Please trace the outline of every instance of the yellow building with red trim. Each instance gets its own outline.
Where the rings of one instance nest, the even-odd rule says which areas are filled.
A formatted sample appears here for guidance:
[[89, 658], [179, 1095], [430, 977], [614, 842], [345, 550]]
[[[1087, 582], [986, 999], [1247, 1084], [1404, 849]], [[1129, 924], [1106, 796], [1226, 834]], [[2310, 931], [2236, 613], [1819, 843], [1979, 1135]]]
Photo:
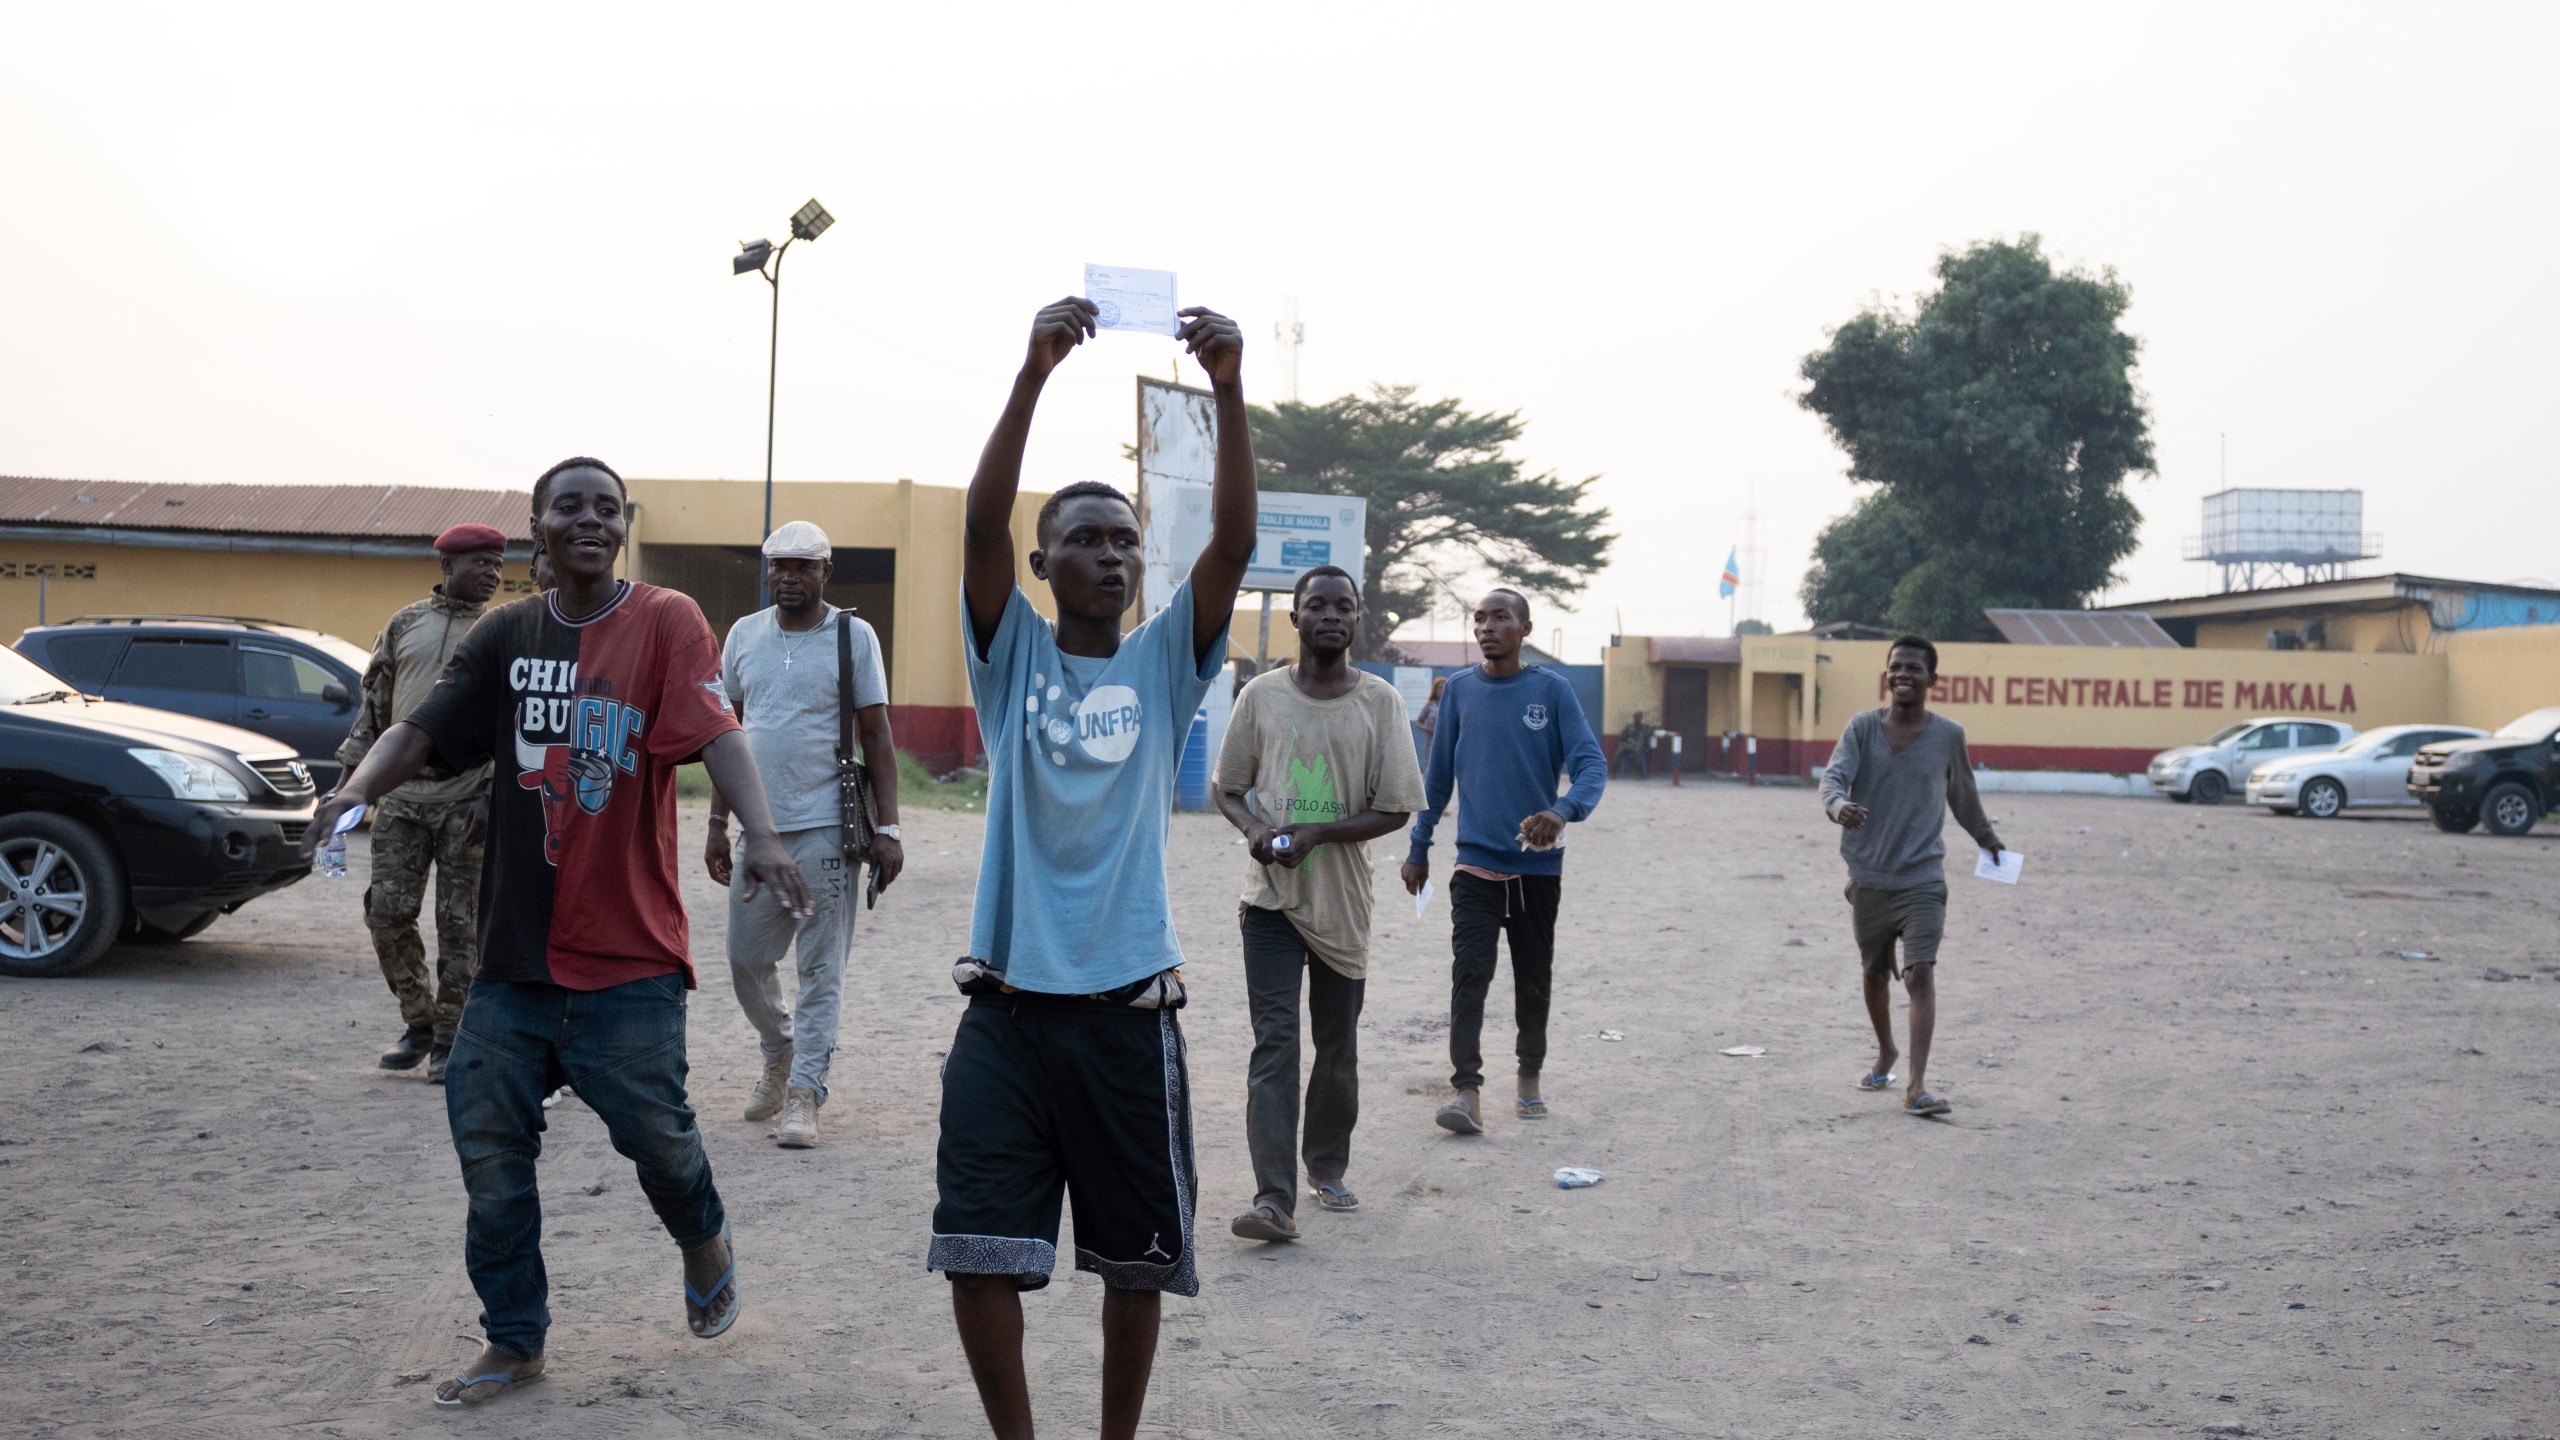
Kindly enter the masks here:
[[[1975, 762], [1996, 769], [2139, 772], [2157, 751], [2193, 742], [2234, 721], [2273, 714], [2336, 718], [2361, 730], [2389, 724], [2438, 722], [2494, 728], [2529, 710], [2560, 703], [2560, 623], [2428, 631], [2416, 652], [2381, 646], [2263, 649], [2264, 626], [2233, 622], [2219, 633], [2258, 636], [2261, 648], [2198, 645], [2157, 648], [1991, 643], [1943, 643], [1931, 706], [1964, 725]], [[1612, 736], [1636, 712], [1680, 737], [1684, 768], [1740, 771], [1756, 749], [1759, 774], [1802, 773], [1823, 763], [1852, 714], [1883, 703], [1887, 641], [1785, 635], [1730, 638], [1620, 636], [1604, 653], [1605, 733]], [[2325, 627], [2329, 636], [2393, 637], [2416, 628], [2406, 616], [2366, 609], [2351, 623]]]

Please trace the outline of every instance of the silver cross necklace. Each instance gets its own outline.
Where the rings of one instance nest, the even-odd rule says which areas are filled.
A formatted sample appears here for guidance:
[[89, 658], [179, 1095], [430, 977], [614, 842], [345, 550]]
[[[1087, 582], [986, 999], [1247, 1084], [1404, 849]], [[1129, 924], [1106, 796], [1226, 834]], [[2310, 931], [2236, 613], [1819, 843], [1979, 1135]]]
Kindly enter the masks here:
[[[805, 645], [809, 639], [826, 629], [827, 614], [823, 609], [819, 622], [801, 635], [798, 641], [785, 640], [785, 651], [784, 668], [791, 668], [798, 649]], [[791, 632], [782, 629], [782, 634], [787, 638]], [[781, 629], [777, 618], [777, 629]]]

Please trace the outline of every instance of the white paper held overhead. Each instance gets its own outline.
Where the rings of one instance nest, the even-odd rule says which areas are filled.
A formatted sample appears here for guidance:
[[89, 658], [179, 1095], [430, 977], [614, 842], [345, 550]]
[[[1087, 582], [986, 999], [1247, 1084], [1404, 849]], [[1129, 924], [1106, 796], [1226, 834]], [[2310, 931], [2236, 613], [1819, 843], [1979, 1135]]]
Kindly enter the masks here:
[[2012, 885], [2019, 884], [2023, 866], [2023, 853], [2013, 850], [2002, 850], [1996, 862], [1989, 851], [1979, 852], [1975, 873], [1977, 877]]
[[1124, 330], [1168, 336], [1178, 333], [1176, 277], [1172, 271], [1122, 268], [1086, 264], [1083, 296], [1098, 306], [1097, 327], [1106, 330]]

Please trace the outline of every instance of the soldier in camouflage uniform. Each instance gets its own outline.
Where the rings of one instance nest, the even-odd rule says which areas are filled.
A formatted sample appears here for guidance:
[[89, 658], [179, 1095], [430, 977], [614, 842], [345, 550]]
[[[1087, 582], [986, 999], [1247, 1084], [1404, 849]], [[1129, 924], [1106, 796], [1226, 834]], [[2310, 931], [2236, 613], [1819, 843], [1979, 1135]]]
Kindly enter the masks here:
[[[365, 914], [381, 967], [407, 1027], [400, 1042], [380, 1059], [381, 1068], [406, 1071], [426, 1059], [430, 1083], [442, 1083], [458, 1020], [476, 967], [478, 895], [491, 767], [485, 765], [459, 775], [426, 770], [374, 806]], [[400, 610], [385, 625], [364, 676], [361, 712], [336, 757], [351, 774], [380, 735], [425, 699], [500, 584], [505, 536], [491, 525], [460, 525], [436, 540], [444, 577], [429, 598]], [[432, 865], [436, 883], [437, 971], [431, 977], [418, 924]]]

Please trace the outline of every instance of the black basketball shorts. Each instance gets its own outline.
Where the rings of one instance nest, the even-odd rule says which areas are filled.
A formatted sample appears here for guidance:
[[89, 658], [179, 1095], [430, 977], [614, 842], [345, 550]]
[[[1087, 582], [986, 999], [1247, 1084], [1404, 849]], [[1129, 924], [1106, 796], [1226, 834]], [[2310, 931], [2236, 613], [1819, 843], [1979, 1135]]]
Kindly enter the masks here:
[[1072, 1202], [1077, 1268], [1094, 1272], [1111, 1288], [1198, 1294], [1198, 1277], [1191, 1246], [1196, 1189], [1184, 1043], [1175, 1013], [1088, 998], [1015, 993], [972, 997], [944, 1065], [935, 1207], [927, 1268], [951, 1274], [1008, 1275], [1024, 1290], [1044, 1287], [1054, 1266], [1062, 1196]]

